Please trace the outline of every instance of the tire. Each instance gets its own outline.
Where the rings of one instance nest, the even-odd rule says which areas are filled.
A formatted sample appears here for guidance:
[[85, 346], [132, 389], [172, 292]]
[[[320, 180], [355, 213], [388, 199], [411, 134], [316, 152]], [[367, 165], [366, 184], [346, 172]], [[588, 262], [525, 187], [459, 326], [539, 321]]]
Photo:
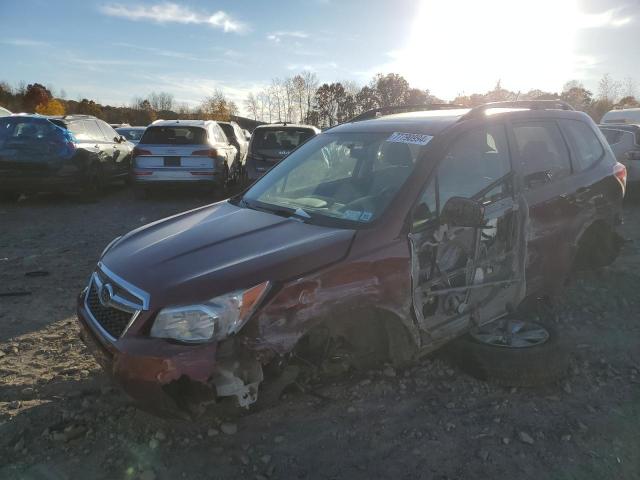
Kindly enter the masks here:
[[557, 381], [565, 376], [569, 367], [569, 351], [561, 344], [559, 336], [555, 329], [545, 325], [543, 328], [548, 332], [548, 339], [542, 344], [518, 348], [497, 346], [481, 342], [469, 333], [453, 341], [449, 349], [451, 358], [463, 371], [478, 379], [505, 386], [516, 387], [530, 387], [539, 386]]
[[82, 187], [81, 192], [81, 201], [88, 203], [94, 203], [99, 199], [103, 192], [103, 184], [101, 175], [99, 170], [95, 169], [89, 175], [85, 183]]
[[7, 203], [13, 203], [17, 202], [21, 195], [19, 192], [0, 192], [0, 202]]

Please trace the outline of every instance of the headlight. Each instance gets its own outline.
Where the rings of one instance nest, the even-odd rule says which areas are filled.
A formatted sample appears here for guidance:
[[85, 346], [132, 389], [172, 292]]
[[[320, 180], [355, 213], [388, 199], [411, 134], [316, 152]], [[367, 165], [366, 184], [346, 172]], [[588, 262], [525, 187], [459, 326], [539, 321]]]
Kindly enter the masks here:
[[232, 334], [236, 333], [241, 329], [251, 316], [268, 290], [269, 281], [247, 289], [235, 291], [212, 299], [201, 304], [166, 308], [160, 311], [155, 320], [150, 333], [152, 337], [173, 339], [188, 342], [200, 343], [212, 340], [221, 340]]

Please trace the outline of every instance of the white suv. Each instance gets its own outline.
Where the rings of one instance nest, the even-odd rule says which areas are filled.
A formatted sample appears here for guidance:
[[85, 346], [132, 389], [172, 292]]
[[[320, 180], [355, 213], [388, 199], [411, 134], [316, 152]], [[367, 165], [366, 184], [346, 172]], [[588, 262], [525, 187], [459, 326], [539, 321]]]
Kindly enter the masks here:
[[229, 173], [237, 170], [236, 162], [237, 149], [230, 143], [220, 126], [215, 121], [195, 120], [159, 120], [152, 123], [145, 131], [133, 153], [132, 172], [134, 191], [137, 197], [144, 197], [148, 189], [154, 186], [181, 185], [199, 185], [217, 190], [224, 190], [229, 180]]

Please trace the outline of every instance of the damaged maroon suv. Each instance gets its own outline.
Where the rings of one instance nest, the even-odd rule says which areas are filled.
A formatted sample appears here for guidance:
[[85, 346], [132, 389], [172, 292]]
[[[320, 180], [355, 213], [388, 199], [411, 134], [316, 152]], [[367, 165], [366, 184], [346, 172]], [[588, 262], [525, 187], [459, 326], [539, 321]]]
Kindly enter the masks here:
[[303, 345], [347, 345], [364, 356], [381, 348], [389, 362], [407, 362], [471, 331], [476, 340], [504, 346], [535, 348], [549, 341], [553, 331], [502, 321], [526, 298], [550, 295], [560, 287], [577, 261], [600, 265], [610, 263], [617, 254], [616, 228], [620, 221], [626, 174], [592, 120], [559, 101], [493, 103], [469, 110], [435, 105], [428, 110], [392, 113], [392, 109], [378, 109], [330, 129], [303, 144], [241, 195], [148, 224], [112, 241], [104, 251], [86, 289], [78, 297], [78, 313], [84, 339], [103, 366], [132, 398], [159, 412], [190, 411], [229, 397], [248, 407], [263, 393], [264, 367], [284, 364]]

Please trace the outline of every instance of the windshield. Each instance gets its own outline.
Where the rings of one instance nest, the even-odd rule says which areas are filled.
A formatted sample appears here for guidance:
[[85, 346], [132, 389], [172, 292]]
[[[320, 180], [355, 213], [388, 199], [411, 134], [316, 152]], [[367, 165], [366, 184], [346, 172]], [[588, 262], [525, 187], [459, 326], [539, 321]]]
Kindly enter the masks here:
[[309, 129], [294, 129], [290, 128], [284, 129], [278, 129], [271, 128], [267, 129], [257, 129], [253, 135], [253, 149], [258, 150], [279, 150], [286, 154], [290, 151], [296, 148], [314, 135], [314, 131]]
[[179, 126], [163, 127], [158, 126], [154, 127], [148, 127], [143, 134], [139, 143], [144, 144], [169, 145], [203, 145], [207, 143], [207, 138], [205, 129], [198, 127], [191, 127]]
[[[310, 217], [320, 216], [360, 223], [368, 223], [380, 216], [411, 174], [424, 146], [413, 143], [401, 134], [381, 133], [326, 133], [315, 137], [271, 170], [244, 195], [245, 205], [268, 209], [287, 209], [295, 213], [302, 211]], [[422, 134], [413, 137], [427, 137]]]

